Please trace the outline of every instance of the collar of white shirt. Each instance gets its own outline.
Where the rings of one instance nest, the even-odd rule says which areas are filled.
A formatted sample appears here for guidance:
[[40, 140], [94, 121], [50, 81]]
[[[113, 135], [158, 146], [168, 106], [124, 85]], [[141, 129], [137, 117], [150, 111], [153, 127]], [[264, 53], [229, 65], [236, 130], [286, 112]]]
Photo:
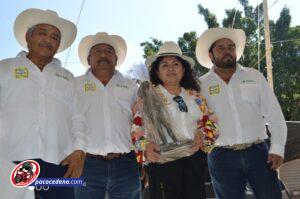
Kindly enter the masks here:
[[[244, 67], [238, 63], [237, 62], [235, 74], [241, 71], [245, 71], [245, 67]], [[219, 77], [215, 71], [215, 69], [213, 66], [208, 73], [210, 75], [215, 75]]]
[[[24, 51], [22, 51], [18, 53], [16, 57], [16, 58], [20, 58], [24, 59], [28, 61], [32, 64], [33, 64], [27, 57], [28, 52]], [[51, 62], [48, 64], [55, 65], [61, 67], [61, 63], [59, 59], [55, 58], [53, 58]]]
[[[91, 68], [87, 69], [87, 70], [85, 74], [87, 75], [87, 77], [93, 80], [95, 80], [95, 82], [100, 83], [103, 87], [103, 85], [94, 75], [91, 70]], [[122, 78], [123, 76], [119, 71], [115, 70], [113, 76], [109, 82], [108, 84], [111, 82], [113, 82], [115, 78]]]
[[[176, 95], [171, 94], [165, 87], [160, 84], [159, 83], [158, 87], [162, 93], [168, 100], [169, 101], [173, 101], [173, 99]], [[181, 91], [179, 95], [180, 96], [182, 96], [183, 97], [186, 91], [183, 87], [181, 87]]]

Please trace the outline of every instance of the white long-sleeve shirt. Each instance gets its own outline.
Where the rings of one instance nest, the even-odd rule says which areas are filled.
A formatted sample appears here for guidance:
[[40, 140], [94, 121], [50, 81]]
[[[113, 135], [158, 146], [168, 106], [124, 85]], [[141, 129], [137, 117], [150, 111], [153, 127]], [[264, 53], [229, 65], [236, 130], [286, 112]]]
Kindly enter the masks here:
[[[178, 105], [179, 104], [172, 99], [176, 96], [168, 92], [162, 85], [158, 85], [158, 89], [160, 90], [164, 97], [166, 101], [166, 107], [169, 113], [169, 114], [171, 121], [170, 121], [173, 126], [174, 129], [178, 135], [185, 139], [194, 139], [195, 132], [197, 129], [197, 122], [203, 117], [203, 113], [200, 110], [193, 97], [193, 96], [189, 95], [187, 91], [182, 87], [179, 96], [181, 96], [188, 109], [188, 112], [181, 112], [178, 106]], [[169, 142], [171, 142], [171, 141], [170, 137], [167, 137]]]
[[39, 158], [45, 161], [57, 164], [74, 150], [84, 148], [83, 143], [84, 138], [82, 132], [83, 117], [76, 113], [76, 109], [74, 109], [74, 96], [75, 92], [74, 79], [73, 75], [68, 71], [61, 67], [60, 60], [54, 59], [41, 72], [37, 66], [26, 57], [26, 52], [20, 52], [16, 58], [7, 59], [0, 62], [0, 155], [12, 161]]
[[246, 143], [251, 143], [257, 140], [262, 140], [267, 138], [266, 129], [265, 125], [268, 123], [269, 130], [271, 134], [271, 145], [269, 153], [277, 154], [283, 157], [287, 134], [287, 127], [279, 104], [273, 92], [267, 83], [263, 75], [255, 69], [243, 67], [239, 65], [227, 85], [215, 72], [213, 68], [206, 74], [200, 78], [202, 94], [206, 97], [208, 105], [217, 116], [218, 117], [219, 133], [219, 137], [216, 142], [216, 145], [222, 146]]
[[76, 78], [77, 102], [78, 102], [77, 106], [80, 112], [85, 118], [85, 135], [87, 139], [87, 144], [86, 152], [99, 155], [106, 155], [109, 153], [126, 153], [130, 152], [132, 144], [130, 132], [131, 130], [131, 124], [133, 117], [132, 109], [137, 97], [137, 85], [132, 81], [122, 76], [123, 75], [116, 70], [111, 80], [105, 86], [94, 76], [90, 70], [88, 70], [85, 75]]

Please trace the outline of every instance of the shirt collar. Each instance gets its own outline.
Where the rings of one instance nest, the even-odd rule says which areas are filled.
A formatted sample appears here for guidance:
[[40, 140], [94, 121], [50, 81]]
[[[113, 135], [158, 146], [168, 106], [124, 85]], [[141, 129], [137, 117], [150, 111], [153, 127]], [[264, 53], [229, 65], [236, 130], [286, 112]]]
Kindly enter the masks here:
[[237, 71], [245, 71], [245, 67], [244, 67], [238, 63], [237, 64]]
[[[160, 84], [158, 86], [164, 96], [167, 97], [167, 98], [172, 100], [172, 99], [176, 96], [172, 94], [168, 91], [167, 90], [165, 87]], [[181, 91], [179, 95], [182, 96], [183, 96], [186, 91], [183, 87], [181, 87]]]
[[[18, 53], [16, 57], [19, 58], [25, 59], [26, 60], [35, 65], [32, 61], [27, 58], [27, 56], [28, 52], [24, 51], [22, 51]], [[60, 67], [61, 67], [61, 61], [59, 59], [55, 58], [53, 58], [51, 62], [48, 64], [46, 65], [54, 65]]]
[[[122, 76], [122, 75], [117, 69], [116, 71], [115, 69], [113, 77], [114, 76]], [[85, 74], [92, 74], [91, 68], [89, 68], [87, 69]]]
[[[85, 74], [90, 78], [95, 80], [98, 81], [99, 81], [94, 75], [91, 70], [91, 68], [88, 68]], [[113, 75], [110, 81], [110, 82], [114, 80], [116, 78], [123, 77], [123, 76], [119, 71], [115, 70]]]

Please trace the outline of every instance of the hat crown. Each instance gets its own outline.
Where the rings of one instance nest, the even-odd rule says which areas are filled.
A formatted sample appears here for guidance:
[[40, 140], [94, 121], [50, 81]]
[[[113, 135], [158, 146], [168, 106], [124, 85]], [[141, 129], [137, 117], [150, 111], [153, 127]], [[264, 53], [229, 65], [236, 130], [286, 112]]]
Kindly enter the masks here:
[[158, 52], [158, 55], [165, 54], [175, 54], [182, 55], [182, 52], [178, 45], [175, 42], [171, 41], [166, 41], [160, 48]]
[[59, 17], [57, 12], [56, 12], [52, 10], [44, 10], [46, 11], [41, 11], [45, 13], [45, 14], [49, 14], [49, 16], [54, 17]]
[[99, 32], [97, 33], [96, 33], [95, 37], [102, 38], [106, 38], [104, 39], [110, 38], [110, 34], [109, 36], [108, 33], [104, 32]]
[[115, 39], [116, 35], [110, 35], [106, 32], [99, 32], [94, 35], [89, 35], [88, 38], [89, 36], [92, 40], [97, 41], [95, 45], [100, 44], [106, 44], [112, 46], [116, 52], [118, 49], [116, 47], [117, 44], [116, 43], [114, 39]]
[[192, 67], [194, 67], [195, 63], [193, 59], [187, 56], [183, 55], [181, 50], [178, 44], [172, 41], [167, 41], [163, 43], [163, 44], [159, 49], [158, 53], [155, 55], [147, 58], [145, 62], [146, 66], [149, 68], [150, 68], [153, 62], [157, 60], [157, 58], [167, 56], [174, 56], [179, 57], [184, 60], [188, 62], [191, 66]]

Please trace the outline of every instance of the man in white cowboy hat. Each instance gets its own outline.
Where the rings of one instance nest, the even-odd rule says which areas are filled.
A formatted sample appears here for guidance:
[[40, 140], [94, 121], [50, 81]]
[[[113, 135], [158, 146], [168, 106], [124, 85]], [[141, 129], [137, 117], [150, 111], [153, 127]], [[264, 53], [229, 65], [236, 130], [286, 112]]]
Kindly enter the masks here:
[[[218, 116], [219, 128], [219, 137], [216, 143], [215, 149], [209, 154], [208, 159], [209, 168], [217, 198], [227, 199], [239, 199], [245, 197], [245, 192], [246, 182], [248, 182], [252, 188], [254, 193], [257, 198], [270, 198], [274, 199], [281, 198], [281, 189], [276, 170], [279, 168], [283, 161], [287, 132], [286, 124], [279, 104], [273, 92], [267, 83], [263, 75], [253, 68], [246, 68], [237, 63], [243, 53], [245, 45], [246, 37], [244, 31], [240, 29], [212, 28], [204, 32], [197, 41], [196, 54], [198, 60], [201, 65], [211, 69], [209, 72], [200, 78], [202, 85], [202, 93], [206, 97], [208, 105]], [[263, 140], [268, 138], [265, 126], [267, 122], [271, 137], [270, 149]]]
[[[72, 74], [61, 66], [60, 61], [54, 57], [55, 54], [68, 48], [75, 39], [77, 31], [76, 26], [71, 22], [58, 16], [56, 12], [50, 10], [28, 9], [18, 15], [15, 21], [14, 28], [15, 36], [20, 45], [29, 50], [20, 52], [16, 58], [5, 59], [0, 62], [0, 148], [1, 156], [16, 163], [28, 159], [34, 159], [40, 164], [41, 170], [39, 177], [77, 177], [81, 176], [80, 163], [83, 164], [84, 154], [82, 150], [84, 147], [81, 126], [83, 119], [75, 112], [73, 100], [75, 92], [74, 78]], [[42, 198], [54, 198], [58, 196], [65, 198], [74, 198], [74, 188], [56, 188], [52, 187], [47, 191], [43, 191], [35, 192]]]
[[87, 186], [75, 188], [75, 192], [76, 198], [85, 198], [83, 199], [95, 198], [104, 199], [107, 192], [110, 198], [136, 199], [140, 198], [140, 185], [138, 167], [135, 154], [131, 149], [132, 142], [130, 134], [132, 117], [132, 108], [137, 96], [137, 85], [132, 81], [126, 78], [119, 72], [115, 69], [122, 64], [125, 58], [127, 49], [125, 41], [119, 35], [110, 35], [104, 32], [100, 32], [94, 35], [88, 35], [81, 40], [78, 51], [81, 63], [88, 69], [85, 75], [78, 77], [76, 82], [77, 98], [79, 110], [85, 117], [85, 132], [87, 140], [86, 157], [82, 176], [85, 180]]

